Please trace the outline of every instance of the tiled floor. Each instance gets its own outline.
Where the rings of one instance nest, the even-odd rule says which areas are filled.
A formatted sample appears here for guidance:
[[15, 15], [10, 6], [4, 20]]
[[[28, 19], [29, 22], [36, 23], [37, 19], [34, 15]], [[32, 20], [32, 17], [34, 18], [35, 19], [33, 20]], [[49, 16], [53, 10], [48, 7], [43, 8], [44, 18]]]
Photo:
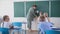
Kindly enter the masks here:
[[32, 32], [26, 31], [26, 34], [38, 34], [38, 31], [34, 31]]
[[[31, 31], [33, 32], [27, 31], [23, 31], [23, 33], [21, 34], [38, 34], [38, 31]], [[18, 34], [18, 32], [13, 33], [16, 34]], [[12, 34], [12, 33], [11, 32], [11, 34]]]

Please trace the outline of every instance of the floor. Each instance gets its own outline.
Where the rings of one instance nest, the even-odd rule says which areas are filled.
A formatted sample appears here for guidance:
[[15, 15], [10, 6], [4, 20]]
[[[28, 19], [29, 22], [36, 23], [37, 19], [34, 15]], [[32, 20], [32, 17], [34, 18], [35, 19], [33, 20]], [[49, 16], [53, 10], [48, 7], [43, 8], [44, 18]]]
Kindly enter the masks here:
[[[38, 34], [38, 31], [32, 31], [31, 33], [30, 31], [23, 31], [23, 33], [22, 34]], [[18, 34], [18, 32], [15, 32], [14, 34]], [[12, 31], [11, 31], [12, 32]], [[12, 34], [12, 33], [11, 34]]]
[[22, 34], [38, 34], [38, 30], [37, 32], [36, 30], [31, 32], [30, 31], [26, 31]]
[[26, 31], [26, 34], [38, 34], [38, 31], [34, 31], [32, 32]]

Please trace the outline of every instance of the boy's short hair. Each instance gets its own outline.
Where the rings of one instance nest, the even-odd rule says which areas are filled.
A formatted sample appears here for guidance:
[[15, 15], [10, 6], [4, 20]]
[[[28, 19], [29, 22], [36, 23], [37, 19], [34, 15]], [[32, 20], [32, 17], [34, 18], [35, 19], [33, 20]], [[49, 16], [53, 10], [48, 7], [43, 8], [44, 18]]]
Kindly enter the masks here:
[[45, 18], [42, 14], [40, 17], [40, 20], [44, 21], [45, 19]]
[[10, 16], [6, 15], [4, 16], [3, 17], [4, 22], [6, 18]]

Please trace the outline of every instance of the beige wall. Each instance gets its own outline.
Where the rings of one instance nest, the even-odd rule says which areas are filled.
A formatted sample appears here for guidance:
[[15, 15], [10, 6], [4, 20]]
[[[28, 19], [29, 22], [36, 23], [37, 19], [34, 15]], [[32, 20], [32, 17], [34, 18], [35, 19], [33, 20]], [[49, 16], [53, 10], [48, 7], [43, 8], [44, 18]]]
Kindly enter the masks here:
[[0, 0], [0, 16], [9, 15], [11, 19], [12, 22], [14, 14], [13, 7], [13, 0]]

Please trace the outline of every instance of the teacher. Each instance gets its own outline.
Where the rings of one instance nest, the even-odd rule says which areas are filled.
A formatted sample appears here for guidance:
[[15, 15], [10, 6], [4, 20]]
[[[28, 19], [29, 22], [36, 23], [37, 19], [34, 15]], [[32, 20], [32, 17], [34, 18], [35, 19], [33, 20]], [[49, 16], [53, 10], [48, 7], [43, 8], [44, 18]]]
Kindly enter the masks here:
[[38, 16], [37, 7], [37, 5], [33, 5], [29, 10], [27, 16], [27, 21], [28, 25], [27, 23], [29, 31], [32, 31], [31, 27], [33, 19]]

